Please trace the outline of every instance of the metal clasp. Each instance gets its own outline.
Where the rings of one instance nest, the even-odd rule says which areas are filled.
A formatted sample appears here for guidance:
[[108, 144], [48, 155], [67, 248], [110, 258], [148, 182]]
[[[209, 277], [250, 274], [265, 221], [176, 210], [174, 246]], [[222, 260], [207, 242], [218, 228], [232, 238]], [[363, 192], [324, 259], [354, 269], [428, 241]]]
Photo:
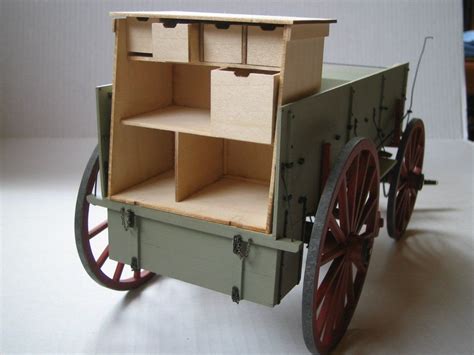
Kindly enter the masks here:
[[[248, 240], [247, 243], [243, 242], [242, 236], [240, 235], [235, 235], [233, 238], [233, 253], [237, 255], [242, 259], [248, 257], [250, 249], [251, 239]], [[244, 243], [246, 244], [245, 249], [244, 247]]]
[[121, 214], [122, 226], [124, 227], [125, 231], [128, 231], [129, 228], [134, 228], [135, 224], [135, 215], [133, 211], [129, 209], [125, 210], [125, 208], [122, 208], [121, 210]]

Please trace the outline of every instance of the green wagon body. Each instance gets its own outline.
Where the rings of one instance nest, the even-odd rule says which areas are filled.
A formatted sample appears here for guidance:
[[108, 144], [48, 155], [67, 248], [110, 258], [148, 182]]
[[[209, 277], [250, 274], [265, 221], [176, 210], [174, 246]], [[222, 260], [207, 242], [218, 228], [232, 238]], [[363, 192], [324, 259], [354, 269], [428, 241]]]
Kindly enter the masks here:
[[[269, 306], [275, 306], [301, 279], [303, 247], [307, 239], [306, 217], [316, 213], [324, 179], [343, 147], [353, 137], [367, 137], [380, 149], [385, 145], [396, 144], [401, 132], [408, 70], [408, 63], [388, 68], [379, 68], [326, 64], [323, 68], [322, 88], [318, 93], [282, 106], [277, 114], [275, 143], [277, 151], [272, 234], [266, 234], [114, 201], [90, 194], [88, 202], [108, 208], [109, 254], [111, 259], [227, 294], [235, 300], [245, 300]], [[107, 189], [110, 126], [111, 86], [97, 87], [98, 133], [100, 175], [103, 192]], [[380, 158], [381, 178], [395, 165], [395, 160]]]

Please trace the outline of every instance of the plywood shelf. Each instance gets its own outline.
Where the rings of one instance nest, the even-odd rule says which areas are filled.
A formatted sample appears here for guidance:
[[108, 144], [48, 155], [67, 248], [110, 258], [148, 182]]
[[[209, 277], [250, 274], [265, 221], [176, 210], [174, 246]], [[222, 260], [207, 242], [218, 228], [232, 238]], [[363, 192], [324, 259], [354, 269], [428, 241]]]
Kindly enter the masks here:
[[236, 177], [225, 176], [196, 192], [181, 202], [175, 202], [175, 189], [174, 170], [164, 173], [112, 196], [112, 200], [133, 204], [206, 220], [213, 222], [264, 232], [266, 229], [269, 198], [269, 185]]
[[142, 127], [177, 132], [187, 133], [205, 136], [211, 136], [210, 115], [210, 110], [206, 109], [186, 107], [182, 106], [173, 105], [164, 108], [141, 114], [122, 120], [122, 124], [132, 126]]
[[[189, 65], [195, 65], [211, 67], [220, 68], [226, 68], [230, 66], [234, 68], [248, 69], [269, 70], [280, 70], [280, 66], [271, 66], [252, 64], [231, 63], [211, 62], [197, 61], [187, 63], [183, 63]], [[153, 62], [177, 64], [183, 64], [182, 62], [178, 62], [168, 61], [164, 62], [152, 57], [152, 54], [146, 54], [139, 55], [135, 53], [131, 52], [128, 54], [128, 58], [132, 61], [147, 62]]]

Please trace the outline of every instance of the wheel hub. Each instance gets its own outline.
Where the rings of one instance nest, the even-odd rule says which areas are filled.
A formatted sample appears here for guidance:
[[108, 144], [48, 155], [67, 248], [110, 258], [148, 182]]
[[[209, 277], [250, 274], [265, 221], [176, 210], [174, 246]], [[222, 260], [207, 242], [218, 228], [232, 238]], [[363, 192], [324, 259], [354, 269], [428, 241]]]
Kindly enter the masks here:
[[347, 244], [345, 245], [346, 251], [346, 255], [353, 261], [362, 260], [365, 265], [369, 262], [371, 254], [371, 246], [370, 239], [364, 238], [364, 239], [359, 236], [355, 235], [350, 235]]
[[408, 175], [407, 182], [409, 186], [419, 191], [421, 190], [424, 184], [424, 174], [412, 172], [411, 170]]

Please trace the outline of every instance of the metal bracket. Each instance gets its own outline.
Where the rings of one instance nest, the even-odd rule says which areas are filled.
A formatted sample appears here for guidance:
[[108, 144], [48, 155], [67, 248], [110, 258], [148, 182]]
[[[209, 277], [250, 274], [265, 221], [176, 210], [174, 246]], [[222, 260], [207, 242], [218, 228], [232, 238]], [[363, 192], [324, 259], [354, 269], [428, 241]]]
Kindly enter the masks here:
[[243, 248], [243, 243], [244, 243], [241, 235], [235, 235], [233, 238], [233, 253], [237, 255], [242, 259], [247, 257], [249, 255], [251, 240], [250, 238], [246, 244], [245, 251]]
[[127, 231], [131, 228], [133, 229], [135, 226], [135, 213], [131, 210], [129, 209], [125, 210], [125, 208], [122, 208], [121, 211], [121, 215], [122, 225], [126, 232]]
[[138, 258], [136, 257], [132, 257], [131, 262], [131, 267], [132, 271], [137, 272], [135, 271], [140, 271], [140, 268], [138, 262]]
[[239, 304], [240, 300], [241, 300], [240, 298], [239, 291], [238, 287], [234, 286], [233, 285], [231, 294], [232, 300], [232, 301], [238, 304]]

